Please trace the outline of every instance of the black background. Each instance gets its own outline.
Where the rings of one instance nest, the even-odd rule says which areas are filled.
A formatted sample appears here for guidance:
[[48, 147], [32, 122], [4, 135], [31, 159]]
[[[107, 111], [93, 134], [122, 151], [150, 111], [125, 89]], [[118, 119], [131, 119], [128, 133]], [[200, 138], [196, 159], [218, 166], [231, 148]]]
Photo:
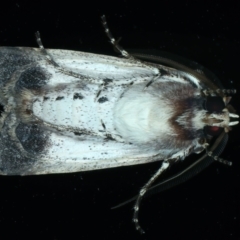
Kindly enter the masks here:
[[[0, 176], [0, 239], [96, 239], [169, 239], [240, 239], [240, 197], [239, 152], [240, 146], [238, 125], [230, 134], [229, 142], [221, 157], [233, 161], [233, 167], [228, 167], [219, 163], [215, 163], [203, 172], [188, 182], [172, 189], [143, 200], [140, 211], [140, 222], [147, 234], [141, 235], [135, 230], [132, 221], [132, 203], [119, 209], [111, 210], [111, 207], [135, 195], [158, 168], [160, 163], [79, 173], [24, 177]], [[219, 77], [226, 88], [236, 88], [238, 92], [231, 102], [239, 113], [240, 88], [239, 75], [240, 37], [239, 33], [240, 21], [240, 1], [205, 1], [143, 1], [118, 1], [106, 2], [78, 1], [74, 3], [70, 1], [59, 2], [10, 1], [1, 3], [0, 14], [0, 46], [22, 46], [37, 47], [34, 34], [38, 29], [41, 33], [43, 43], [46, 48], [57, 48], [116, 55], [104, 33], [100, 21], [100, 16], [105, 13], [111, 30], [116, 38], [122, 37], [121, 44], [125, 49], [158, 49], [174, 53], [196, 61], [211, 70]]]

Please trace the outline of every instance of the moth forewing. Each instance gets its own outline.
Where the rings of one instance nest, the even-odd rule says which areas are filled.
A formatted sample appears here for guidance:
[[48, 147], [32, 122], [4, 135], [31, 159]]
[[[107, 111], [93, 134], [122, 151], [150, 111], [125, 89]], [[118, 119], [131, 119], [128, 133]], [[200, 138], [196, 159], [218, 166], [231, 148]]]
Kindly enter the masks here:
[[[184, 146], [167, 148], [161, 144], [161, 135], [166, 133], [172, 138], [176, 134], [164, 119], [168, 119], [168, 115], [172, 108], [166, 105], [166, 96], [161, 94], [162, 89], [167, 89], [170, 84], [174, 84], [181, 91], [183, 85], [186, 93], [192, 83], [191, 79], [186, 78], [183, 73], [161, 65], [155, 66], [149, 65], [130, 59], [124, 59], [101, 55], [63, 50], [47, 50], [49, 54], [56, 62], [58, 66], [50, 63], [40, 49], [22, 48], [1, 48], [1, 54], [6, 61], [1, 64], [2, 85], [1, 96], [6, 103], [4, 107], [5, 111], [1, 120], [5, 123], [0, 133], [6, 132], [5, 137], [2, 141], [3, 148], [1, 158], [2, 172], [6, 174], [36, 174], [81, 171], [110, 167], [139, 164], [174, 157], [174, 158], [185, 157], [189, 151], [198, 145], [197, 141], [190, 142]], [[156, 80], [149, 87], [145, 87], [152, 79]], [[156, 79], [156, 74], [160, 70], [163, 74]], [[198, 87], [194, 87], [193, 91], [199, 92]], [[9, 165], [13, 161], [14, 169]], [[9, 141], [14, 141], [9, 146]], [[145, 134], [150, 131], [149, 135]]]

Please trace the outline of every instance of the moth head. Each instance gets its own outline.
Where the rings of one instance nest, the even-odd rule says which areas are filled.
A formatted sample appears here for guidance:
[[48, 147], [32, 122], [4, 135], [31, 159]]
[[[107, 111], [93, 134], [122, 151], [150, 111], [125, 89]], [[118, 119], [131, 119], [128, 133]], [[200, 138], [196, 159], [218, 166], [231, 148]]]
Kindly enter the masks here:
[[218, 132], [222, 130], [223, 128], [226, 133], [231, 130], [231, 126], [238, 124], [238, 121], [235, 121], [235, 119], [240, 117], [235, 113], [234, 109], [229, 103], [232, 97], [228, 96], [223, 95], [225, 96], [206, 96], [206, 98], [204, 102], [204, 108], [207, 112], [202, 120], [205, 125], [205, 132], [212, 136], [217, 135], [218, 135]]

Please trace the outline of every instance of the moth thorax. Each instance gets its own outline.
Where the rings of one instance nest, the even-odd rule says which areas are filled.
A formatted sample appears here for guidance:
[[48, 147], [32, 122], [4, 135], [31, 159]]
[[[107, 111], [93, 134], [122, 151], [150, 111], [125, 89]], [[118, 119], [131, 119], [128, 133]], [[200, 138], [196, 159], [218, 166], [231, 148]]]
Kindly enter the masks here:
[[188, 139], [191, 135], [190, 139], [196, 138], [191, 132], [189, 135], [189, 128], [192, 128], [192, 119], [195, 115], [195, 110], [200, 108], [201, 102], [199, 90], [188, 83], [160, 81], [152, 84], [145, 90], [145, 84], [134, 85], [127, 90], [117, 102], [114, 111], [115, 127], [119, 134], [126, 140], [130, 142], [142, 144], [151, 142], [158, 143], [167, 147], [169, 142], [178, 142], [177, 145], [181, 145], [185, 137]]
[[167, 135], [173, 135], [174, 133], [168, 121], [171, 117], [173, 112], [172, 106], [166, 102], [167, 100], [162, 96], [160, 91], [158, 95], [154, 95], [149, 89], [145, 91], [144, 89], [145, 85], [143, 84], [139, 84], [133, 86], [123, 94], [121, 98], [117, 102], [114, 108], [114, 122], [117, 132], [127, 141], [134, 143], [144, 144], [153, 141], [157, 138], [160, 138]]

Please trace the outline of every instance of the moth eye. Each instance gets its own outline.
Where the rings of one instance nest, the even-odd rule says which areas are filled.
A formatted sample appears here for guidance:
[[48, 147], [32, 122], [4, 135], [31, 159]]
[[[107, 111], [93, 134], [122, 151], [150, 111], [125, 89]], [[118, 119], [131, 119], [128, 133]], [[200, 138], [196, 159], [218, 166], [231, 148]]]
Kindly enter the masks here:
[[204, 133], [209, 136], [215, 137], [220, 135], [222, 132], [223, 130], [224, 129], [216, 126], [205, 126], [204, 129]]
[[205, 102], [204, 103], [204, 109], [211, 113], [216, 112], [222, 112], [222, 111], [225, 107], [225, 105], [223, 99], [221, 97], [215, 96], [217, 97], [207, 97]]

